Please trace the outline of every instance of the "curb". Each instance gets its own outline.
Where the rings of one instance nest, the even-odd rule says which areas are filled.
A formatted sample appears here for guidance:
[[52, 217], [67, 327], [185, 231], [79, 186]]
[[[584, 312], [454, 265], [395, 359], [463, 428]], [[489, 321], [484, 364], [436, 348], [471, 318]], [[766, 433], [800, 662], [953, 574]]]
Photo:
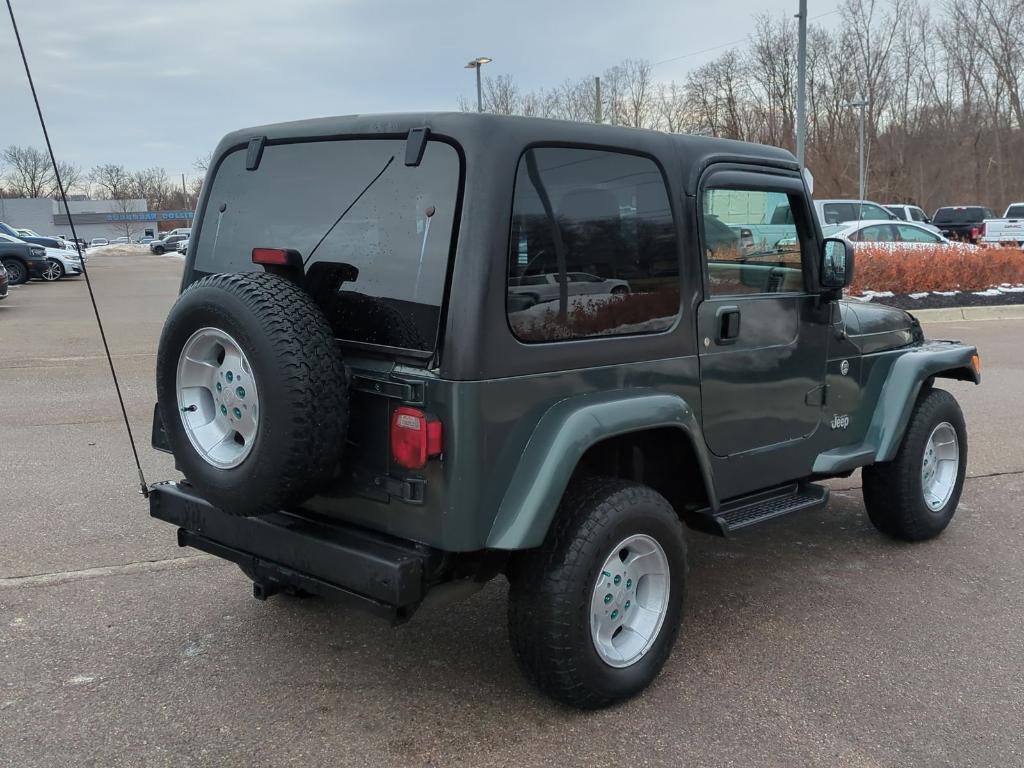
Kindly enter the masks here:
[[1024, 320], [1024, 303], [1015, 305], [1002, 305], [946, 308], [934, 309], [910, 310], [911, 314], [921, 321], [934, 323], [947, 322], [989, 320]]

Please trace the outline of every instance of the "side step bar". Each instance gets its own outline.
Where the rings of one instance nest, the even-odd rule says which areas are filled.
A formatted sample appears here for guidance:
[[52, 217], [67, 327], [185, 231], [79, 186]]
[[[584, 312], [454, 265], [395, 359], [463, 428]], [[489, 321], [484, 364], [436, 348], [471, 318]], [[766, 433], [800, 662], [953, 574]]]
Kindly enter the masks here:
[[688, 515], [686, 519], [688, 526], [694, 529], [727, 537], [734, 532], [793, 512], [824, 507], [828, 503], [829, 489], [823, 486], [809, 483], [792, 483], [783, 486], [730, 500], [723, 503], [716, 513], [708, 508]]

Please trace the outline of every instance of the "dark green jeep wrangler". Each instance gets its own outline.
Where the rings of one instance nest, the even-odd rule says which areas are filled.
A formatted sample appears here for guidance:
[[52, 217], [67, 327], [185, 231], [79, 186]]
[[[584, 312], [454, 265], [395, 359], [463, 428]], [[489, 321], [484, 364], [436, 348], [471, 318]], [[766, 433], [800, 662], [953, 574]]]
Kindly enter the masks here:
[[198, 207], [180, 297], [167, 318], [159, 348], [154, 446], [172, 451], [186, 480], [152, 486], [151, 514], [178, 527], [178, 541], [238, 563], [254, 583], [255, 595], [306, 592], [348, 599], [402, 621], [423, 602], [463, 596], [500, 573], [508, 577], [510, 642], [522, 669], [548, 694], [579, 707], [599, 707], [638, 693], [655, 677], [671, 651], [681, 623], [687, 570], [683, 525], [722, 536], [790, 512], [824, 507], [829, 491], [815, 482], [862, 468], [866, 512], [881, 532], [910, 541], [936, 536], [948, 525], [960, 497], [968, 451], [963, 416], [953, 397], [932, 385], [938, 377], [979, 382], [979, 360], [973, 346], [924, 339], [919, 324], [905, 312], [840, 300], [853, 272], [853, 248], [843, 240], [823, 240], [799, 166], [784, 150], [729, 141], [596, 125], [469, 114], [330, 117], [230, 133], [217, 148]]

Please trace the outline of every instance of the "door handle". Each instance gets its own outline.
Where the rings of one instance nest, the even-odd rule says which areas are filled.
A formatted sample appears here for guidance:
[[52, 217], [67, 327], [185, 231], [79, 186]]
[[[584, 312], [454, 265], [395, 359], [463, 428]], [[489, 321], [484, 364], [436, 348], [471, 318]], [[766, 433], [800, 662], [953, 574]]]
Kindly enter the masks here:
[[739, 307], [735, 305], [725, 305], [719, 307], [716, 312], [716, 342], [720, 345], [731, 344], [736, 342], [740, 332], [740, 326], [741, 316]]

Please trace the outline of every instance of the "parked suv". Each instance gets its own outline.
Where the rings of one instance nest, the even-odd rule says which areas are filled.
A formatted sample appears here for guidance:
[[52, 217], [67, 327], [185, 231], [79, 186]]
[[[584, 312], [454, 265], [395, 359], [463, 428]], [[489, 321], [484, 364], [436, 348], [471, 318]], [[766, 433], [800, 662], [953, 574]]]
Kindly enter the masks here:
[[[37, 234], [31, 235], [23, 235], [16, 229], [0, 221], [0, 233], [37, 245], [47, 248], [64, 249], [65, 245], [60, 239], [51, 237], [44, 237]], [[30, 232], [32, 230], [25, 230]]]
[[6, 268], [9, 285], [19, 285], [27, 282], [33, 278], [42, 278], [50, 263], [46, 255], [46, 249], [41, 246], [19, 240], [15, 237], [6, 238], [0, 238], [0, 262]]
[[984, 219], [992, 219], [996, 218], [992, 209], [982, 206], [949, 206], [938, 208], [932, 218], [932, 222], [937, 226], [943, 235], [952, 240], [959, 240], [975, 244], [985, 235]]
[[[302, 591], [346, 599], [401, 622], [428, 596], [451, 600], [503, 573], [508, 579], [511, 646], [518, 663], [543, 691], [576, 707], [601, 707], [637, 693], [655, 677], [677, 640], [688, 578], [683, 527], [726, 536], [784, 514], [824, 508], [829, 490], [817, 481], [863, 469], [864, 502], [873, 525], [898, 540], [936, 537], [952, 519], [962, 489], [968, 446], [962, 413], [938, 379], [980, 380], [978, 351], [958, 342], [926, 340], [915, 318], [897, 309], [841, 301], [854, 269], [851, 243], [822, 237], [797, 161], [785, 150], [718, 139], [547, 120], [467, 114], [341, 117], [260, 127], [228, 134], [218, 146], [199, 204], [179, 297], [165, 322], [157, 356], [154, 446], [171, 451], [186, 480], [151, 486], [150, 514], [178, 526], [178, 541], [234, 562], [252, 579], [255, 596]], [[764, 219], [767, 203], [782, 196], [790, 206], [792, 240], [749, 253], [738, 238], [707, 238], [708, 215], [737, 231]], [[553, 277], [557, 290], [522, 302], [524, 280]], [[578, 302], [573, 275], [599, 279], [603, 289]]]
[[154, 240], [149, 243], [150, 251], [155, 254], [161, 255], [169, 251], [175, 251], [179, 243], [190, 238], [187, 233], [168, 234], [159, 239]]
[[850, 223], [866, 220], [894, 220], [898, 218], [885, 207], [875, 202], [864, 200], [825, 199], [814, 201], [814, 206], [818, 215], [819, 223], [823, 226]]

